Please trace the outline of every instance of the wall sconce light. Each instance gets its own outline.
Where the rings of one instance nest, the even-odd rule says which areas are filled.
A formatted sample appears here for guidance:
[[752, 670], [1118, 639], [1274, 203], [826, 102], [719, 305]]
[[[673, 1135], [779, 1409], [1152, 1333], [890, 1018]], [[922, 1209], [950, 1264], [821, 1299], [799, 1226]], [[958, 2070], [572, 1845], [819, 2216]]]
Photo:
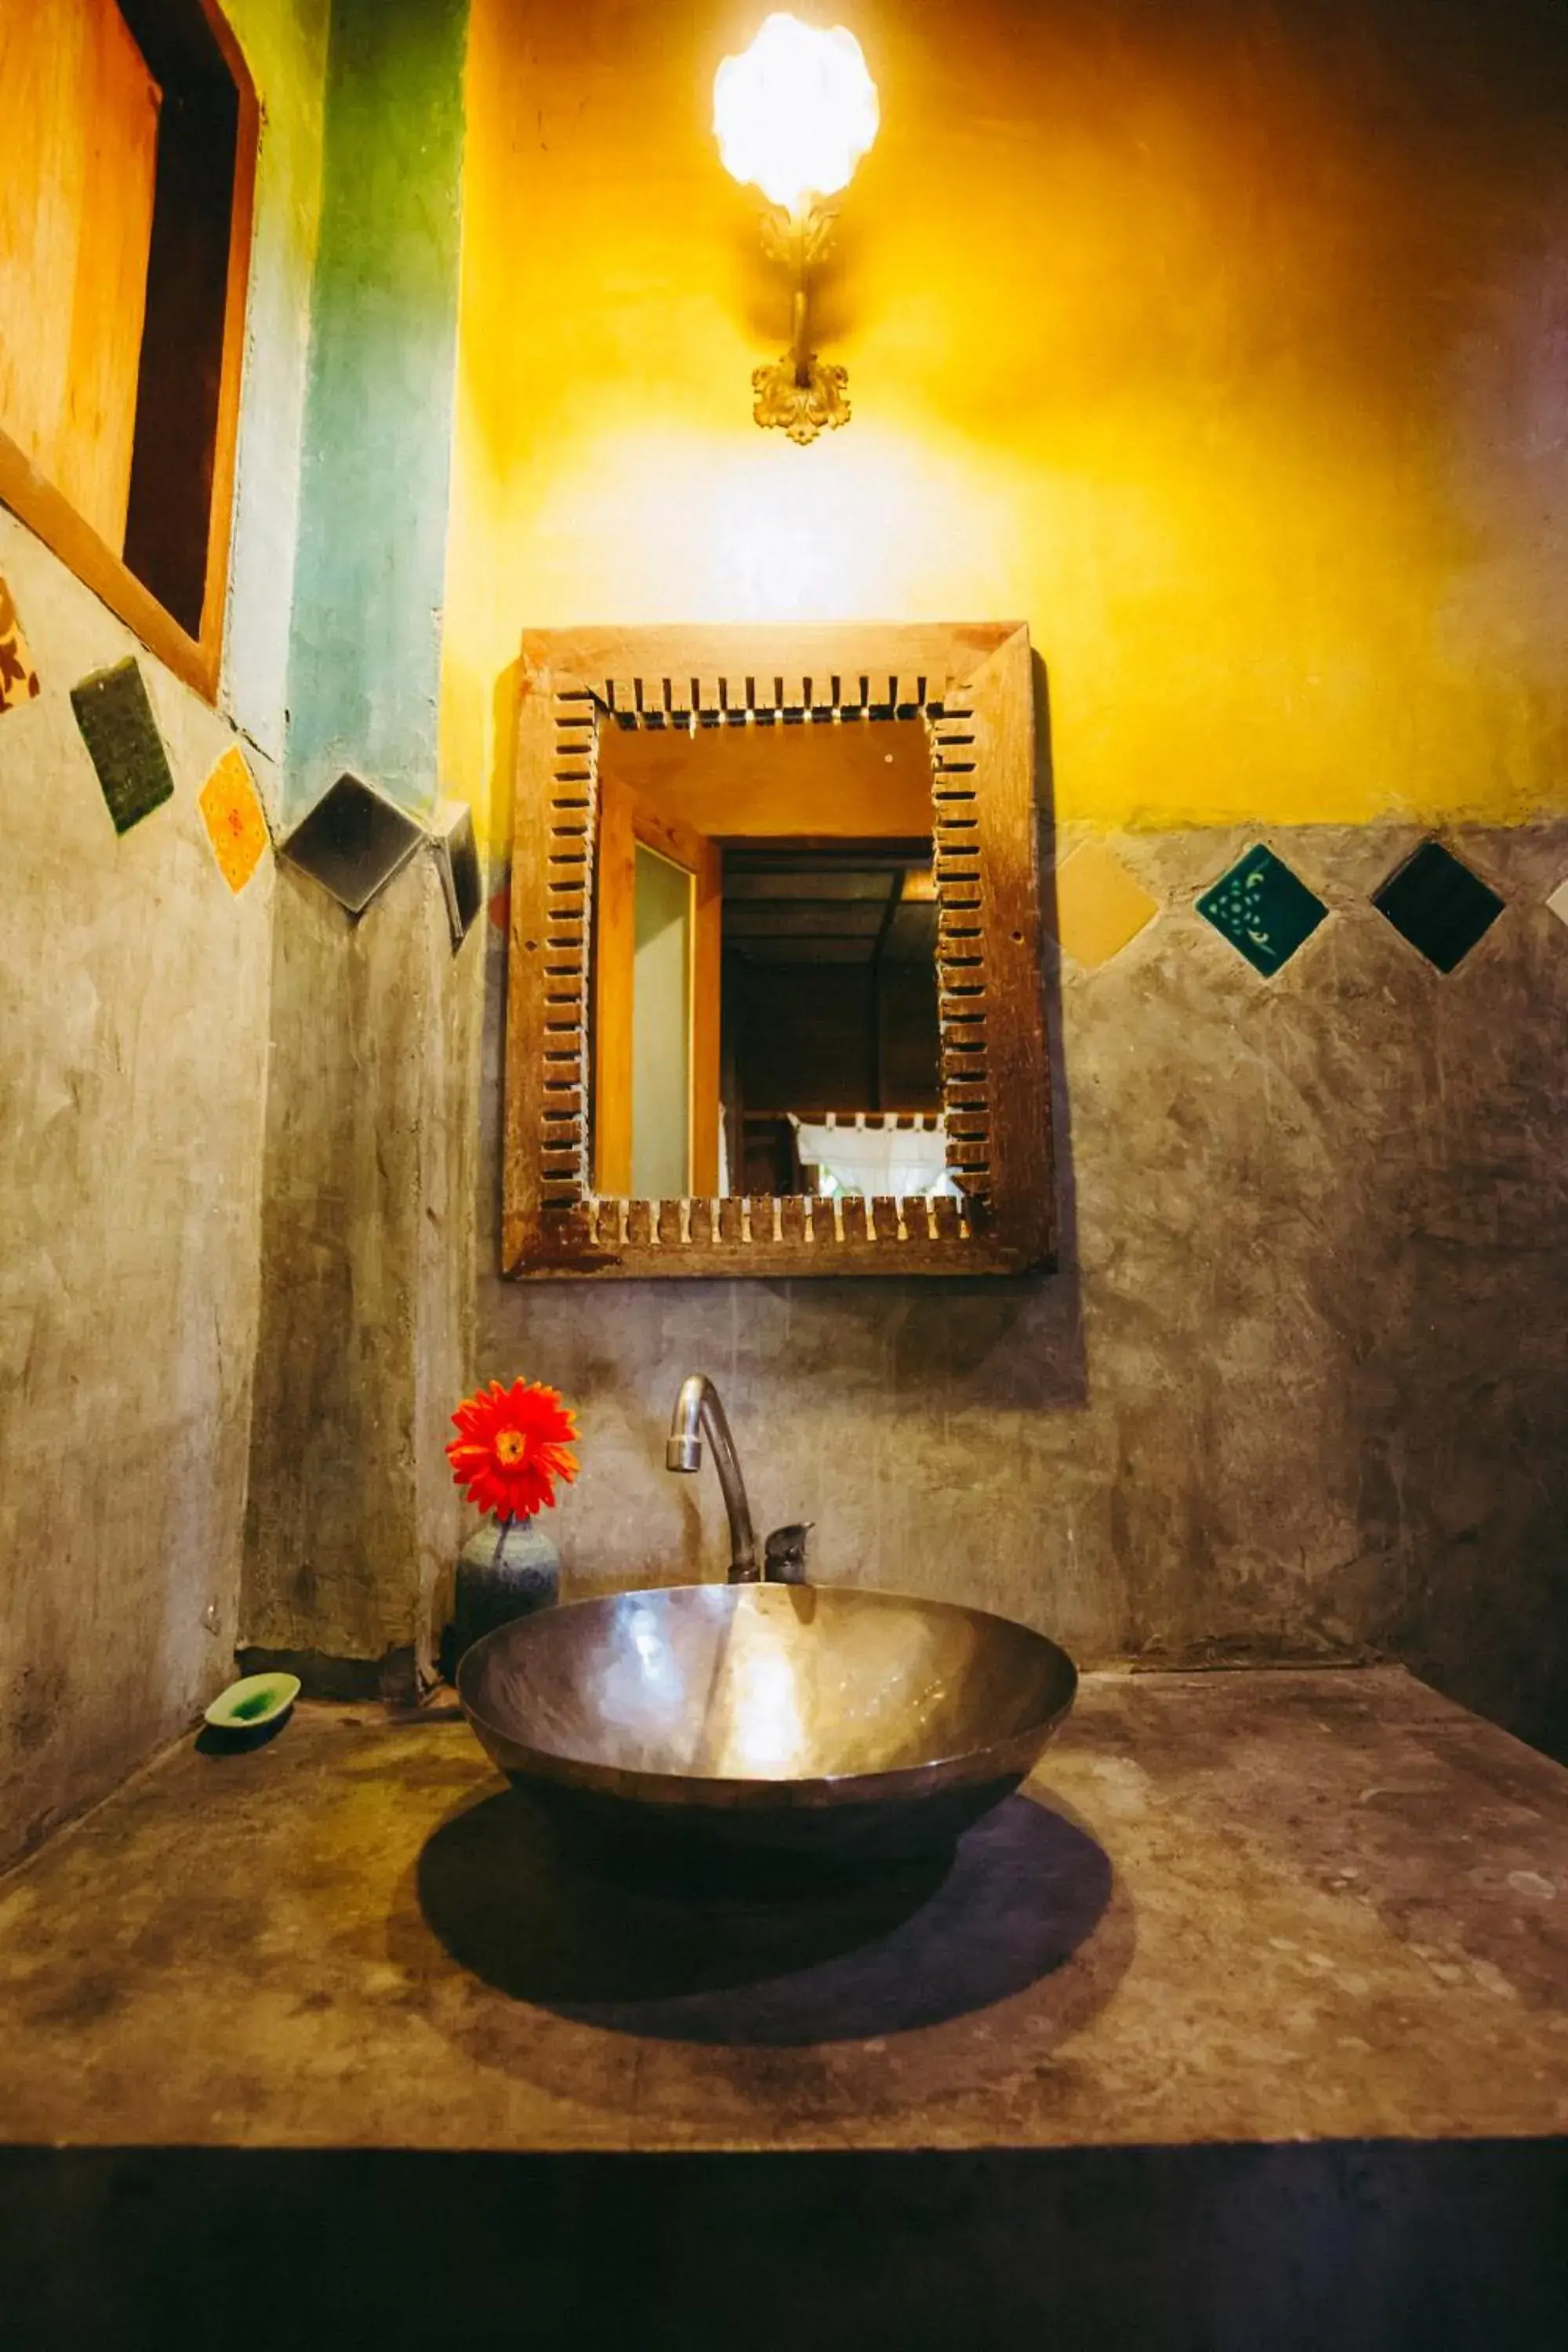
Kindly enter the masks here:
[[768, 16], [747, 51], [721, 62], [714, 84], [714, 128], [724, 166], [739, 183], [756, 185], [770, 205], [762, 221], [763, 249], [794, 275], [791, 348], [778, 362], [753, 371], [754, 418], [759, 426], [781, 426], [797, 444], [808, 444], [823, 427], [845, 425], [850, 415], [845, 368], [820, 362], [809, 345], [809, 274], [829, 247], [836, 215], [823, 202], [843, 190], [875, 138], [879, 120], [878, 95], [858, 40], [844, 27], [818, 30], [783, 12]]

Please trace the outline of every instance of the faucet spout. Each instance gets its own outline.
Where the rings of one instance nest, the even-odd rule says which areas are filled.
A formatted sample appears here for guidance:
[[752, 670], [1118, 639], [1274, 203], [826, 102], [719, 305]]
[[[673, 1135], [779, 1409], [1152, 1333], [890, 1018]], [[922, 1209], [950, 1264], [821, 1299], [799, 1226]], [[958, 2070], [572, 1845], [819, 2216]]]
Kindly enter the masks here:
[[667, 1447], [667, 1467], [673, 1472], [693, 1474], [701, 1466], [704, 1430], [710, 1441], [728, 1518], [731, 1546], [730, 1582], [759, 1581], [753, 1529], [742, 1475], [727, 1417], [714, 1384], [703, 1374], [691, 1374], [683, 1381], [673, 1412]]

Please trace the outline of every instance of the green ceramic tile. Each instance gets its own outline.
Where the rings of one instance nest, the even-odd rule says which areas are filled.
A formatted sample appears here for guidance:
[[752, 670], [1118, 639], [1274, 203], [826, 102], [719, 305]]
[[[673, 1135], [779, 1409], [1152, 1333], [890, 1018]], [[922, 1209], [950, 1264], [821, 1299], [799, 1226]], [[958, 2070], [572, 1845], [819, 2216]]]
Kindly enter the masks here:
[[1271, 850], [1260, 844], [1251, 849], [1197, 900], [1197, 911], [1265, 977], [1275, 974], [1324, 919], [1329, 909]]
[[122, 835], [174, 794], [174, 782], [142, 676], [133, 656], [88, 677], [70, 690], [71, 703], [117, 832]]

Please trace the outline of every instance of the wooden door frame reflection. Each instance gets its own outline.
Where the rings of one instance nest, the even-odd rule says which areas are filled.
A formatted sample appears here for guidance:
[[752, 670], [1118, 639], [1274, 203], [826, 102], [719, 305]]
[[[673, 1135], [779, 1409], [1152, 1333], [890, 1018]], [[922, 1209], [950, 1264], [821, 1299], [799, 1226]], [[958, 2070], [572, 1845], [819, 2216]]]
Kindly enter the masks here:
[[601, 1197], [630, 1196], [633, 1147], [633, 1031], [637, 846], [641, 845], [689, 876], [692, 885], [688, 956], [688, 1192], [710, 1195], [718, 1192], [721, 855], [716, 845], [693, 827], [663, 814], [622, 781], [605, 774], [598, 779], [594, 884], [594, 1008], [590, 1044], [595, 1115], [592, 1127], [595, 1192]]

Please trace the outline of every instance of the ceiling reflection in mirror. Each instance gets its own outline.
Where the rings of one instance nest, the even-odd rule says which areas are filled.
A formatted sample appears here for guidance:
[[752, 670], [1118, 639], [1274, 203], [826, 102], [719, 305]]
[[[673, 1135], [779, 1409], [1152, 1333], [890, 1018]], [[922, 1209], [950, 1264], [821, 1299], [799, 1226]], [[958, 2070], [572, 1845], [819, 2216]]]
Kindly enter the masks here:
[[955, 1196], [960, 1187], [947, 1167], [939, 1044], [930, 746], [921, 719], [889, 718], [795, 724], [762, 713], [752, 722], [711, 727], [605, 727], [601, 732], [592, 1005], [594, 1191], [602, 1196], [665, 1200], [689, 1195]]

